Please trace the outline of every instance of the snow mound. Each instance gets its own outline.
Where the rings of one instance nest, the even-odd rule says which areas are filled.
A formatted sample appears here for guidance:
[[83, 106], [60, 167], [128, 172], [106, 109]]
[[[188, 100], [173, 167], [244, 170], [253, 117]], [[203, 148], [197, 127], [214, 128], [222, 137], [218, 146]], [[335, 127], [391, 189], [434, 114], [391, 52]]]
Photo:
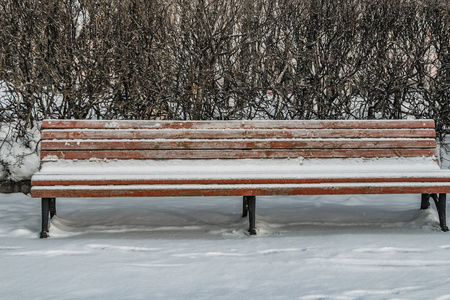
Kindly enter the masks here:
[[39, 169], [40, 160], [38, 152], [38, 148], [40, 137], [40, 133], [37, 126], [30, 130], [26, 137], [18, 137], [12, 125], [4, 124], [0, 124], [0, 180], [8, 180], [17, 182], [24, 180], [29, 180], [34, 173]]

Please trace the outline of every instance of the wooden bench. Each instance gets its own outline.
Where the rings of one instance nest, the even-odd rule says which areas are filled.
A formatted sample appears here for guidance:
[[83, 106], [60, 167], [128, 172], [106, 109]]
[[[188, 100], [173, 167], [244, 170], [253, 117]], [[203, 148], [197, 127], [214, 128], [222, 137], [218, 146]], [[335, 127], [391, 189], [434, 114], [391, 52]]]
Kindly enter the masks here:
[[440, 169], [435, 156], [436, 148], [434, 121], [428, 120], [310, 121], [109, 121], [47, 120], [42, 122], [41, 169], [32, 178], [31, 197], [42, 198], [42, 226], [41, 237], [47, 237], [49, 232], [49, 221], [56, 213], [56, 197], [132, 197], [197, 196], [243, 196], [243, 216], [249, 215], [249, 234], [256, 234], [255, 220], [256, 196], [275, 195], [382, 194], [394, 194], [411, 193], [422, 194], [422, 210], [429, 207], [431, 197], [435, 201], [442, 231], [447, 231], [446, 220], [446, 193], [450, 192], [450, 172]]

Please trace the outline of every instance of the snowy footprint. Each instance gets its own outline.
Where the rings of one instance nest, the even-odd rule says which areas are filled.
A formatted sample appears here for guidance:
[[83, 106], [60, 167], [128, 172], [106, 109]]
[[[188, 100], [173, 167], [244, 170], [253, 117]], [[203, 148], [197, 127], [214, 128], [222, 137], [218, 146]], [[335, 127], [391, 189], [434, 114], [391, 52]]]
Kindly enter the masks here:
[[42, 256], [46, 257], [67, 256], [77, 256], [88, 255], [92, 253], [89, 251], [64, 250], [37, 250], [35, 251], [30, 251], [14, 252], [9, 254], [9, 255], [16, 256], [35, 256], [42, 257]]
[[0, 251], [12, 251], [22, 249], [21, 247], [17, 247], [5, 246], [0, 246]]
[[105, 244], [88, 244], [87, 247], [92, 249], [101, 250], [111, 250], [115, 251], [134, 252], [151, 252], [160, 250], [160, 248], [154, 248], [138, 247], [124, 246], [120, 246]]
[[382, 247], [378, 248], [360, 248], [353, 250], [354, 252], [361, 253], [423, 253], [428, 251], [424, 249], [414, 248], [406, 248], [386, 247]]
[[404, 287], [400, 288], [385, 290], [382, 289], [378, 290], [374, 289], [370, 290], [363, 290], [365, 289], [347, 291], [340, 295], [336, 295], [332, 294], [328, 295], [322, 294], [316, 294], [304, 296], [298, 299], [305, 300], [326, 300], [330, 299], [337, 300], [335, 299], [344, 300], [371, 299], [377, 300], [380, 299], [392, 299], [390, 298], [384, 298], [387, 297], [396, 295], [400, 295], [403, 293], [411, 292], [422, 289], [425, 287]]
[[266, 250], [258, 251], [259, 254], [280, 254], [288, 252], [304, 252], [308, 250], [308, 248], [287, 248], [283, 249], [282, 248], [278, 249], [270, 249]]

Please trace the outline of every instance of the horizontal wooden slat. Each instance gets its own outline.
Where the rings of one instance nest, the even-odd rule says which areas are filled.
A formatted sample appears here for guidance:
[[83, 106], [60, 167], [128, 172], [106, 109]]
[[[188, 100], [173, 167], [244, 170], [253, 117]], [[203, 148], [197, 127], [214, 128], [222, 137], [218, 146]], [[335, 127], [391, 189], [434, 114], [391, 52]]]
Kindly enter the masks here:
[[79, 188], [63, 186], [49, 187], [33, 187], [31, 191], [31, 196], [35, 198], [82, 197], [135, 197], [198, 196], [249, 196], [253, 195], [257, 196], [280, 195], [316, 195], [349, 194], [391, 194], [414, 193], [418, 194], [423, 193], [450, 193], [450, 183], [443, 183], [437, 184], [429, 183], [419, 184], [415, 183], [413, 184], [395, 184], [389, 185], [383, 184], [363, 185], [350, 184], [316, 185], [262, 185], [258, 186], [246, 185], [234, 185], [226, 186], [222, 185], [204, 186], [200, 185], [174, 188], [173, 186], [160, 186], [156, 189], [151, 186], [139, 186], [131, 187], [127, 186], [122, 188], [112, 187], [107, 186], [98, 188], [93, 187]]
[[402, 183], [423, 182], [435, 183], [440, 182], [450, 182], [450, 174], [449, 177], [388, 177], [360, 178], [356, 177], [346, 178], [282, 178], [274, 179], [269, 178], [247, 179], [179, 179], [163, 180], [159, 179], [147, 180], [111, 180], [107, 179], [103, 180], [91, 180], [87, 179], [71, 180], [44, 180], [36, 179], [32, 181], [32, 186], [59, 186], [82, 185], [90, 185], [94, 186], [109, 185], [184, 185], [201, 184], [205, 185], [218, 184], [222, 185], [245, 184], [251, 185], [260, 184], [306, 184], [341, 183], [391, 183], [398, 182]]
[[416, 140], [398, 139], [384, 140], [366, 139], [360, 140], [338, 139], [317, 140], [305, 139], [280, 139], [278, 140], [189, 140], [140, 140], [100, 141], [82, 140], [75, 141], [71, 140], [53, 141], [42, 141], [41, 146], [41, 150], [100, 150], [104, 149], [115, 150], [141, 150], [174, 149], [383, 149], [426, 148], [433, 148], [437, 145], [434, 139], [425, 140], [421, 139]]
[[300, 157], [307, 158], [363, 158], [386, 157], [404, 157], [435, 156], [435, 148], [431, 149], [359, 149], [343, 150], [339, 149], [323, 150], [246, 150], [174, 150], [170, 151], [158, 150], [151, 151], [145, 150], [121, 150], [113, 151], [109, 150], [89, 151], [41, 151], [41, 160], [66, 159], [88, 159], [92, 158], [105, 159], [215, 159], [219, 158], [226, 159], [240, 159], [247, 158], [251, 159], [262, 158], [296, 158]]
[[388, 129], [407, 128], [411, 129], [418, 128], [434, 128], [434, 120], [383, 120], [382, 122], [375, 120], [343, 120], [315, 121], [293, 120], [285, 120], [281, 121], [275, 120], [263, 120], [259, 121], [255, 120], [249, 121], [141, 121], [130, 121], [120, 120], [116, 121], [82, 120], [44, 120], [42, 124], [42, 129], [49, 128], [57, 129], [72, 128], [85, 128], [100, 129], [104, 128], [117, 129], [208, 129], [248, 129], [252, 128], [259, 129], [263, 129], [267, 128], [274, 129], [343, 129], [347, 128], [362, 129]]
[[96, 130], [88, 129], [82, 130], [78, 129], [74, 130], [68, 129], [64, 130], [58, 129], [53, 130], [43, 130], [41, 136], [42, 140], [63, 139], [159, 139], [163, 138], [168, 139], [228, 139], [281, 138], [279, 139], [288, 138], [435, 138], [435, 133], [434, 129], [338, 129], [334, 130], [328, 129], [313, 129], [309, 130], [303, 129], [294, 129], [290, 130], [280, 129], [262, 129], [248, 130], [244, 129], [226, 130], [208, 129], [210, 130], [190, 130], [182, 129], [178, 130], [168, 129], [162, 130], [158, 129], [154, 130], [126, 130], [122, 129], [118, 130], [100, 129]]

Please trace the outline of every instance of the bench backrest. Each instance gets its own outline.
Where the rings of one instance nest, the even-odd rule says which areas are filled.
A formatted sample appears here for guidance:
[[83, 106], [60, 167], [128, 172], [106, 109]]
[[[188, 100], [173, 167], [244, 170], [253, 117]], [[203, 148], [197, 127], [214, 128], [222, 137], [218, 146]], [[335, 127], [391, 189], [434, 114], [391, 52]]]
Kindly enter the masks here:
[[434, 120], [414, 120], [322, 121], [302, 121], [298, 120], [280, 121], [108, 121], [66, 120], [44, 120], [42, 125], [41, 161], [63, 159], [75, 159], [79, 160], [96, 158], [101, 159], [195, 159], [274, 158], [362, 158], [385, 157], [431, 157], [435, 155], [436, 146], [434, 124]]

